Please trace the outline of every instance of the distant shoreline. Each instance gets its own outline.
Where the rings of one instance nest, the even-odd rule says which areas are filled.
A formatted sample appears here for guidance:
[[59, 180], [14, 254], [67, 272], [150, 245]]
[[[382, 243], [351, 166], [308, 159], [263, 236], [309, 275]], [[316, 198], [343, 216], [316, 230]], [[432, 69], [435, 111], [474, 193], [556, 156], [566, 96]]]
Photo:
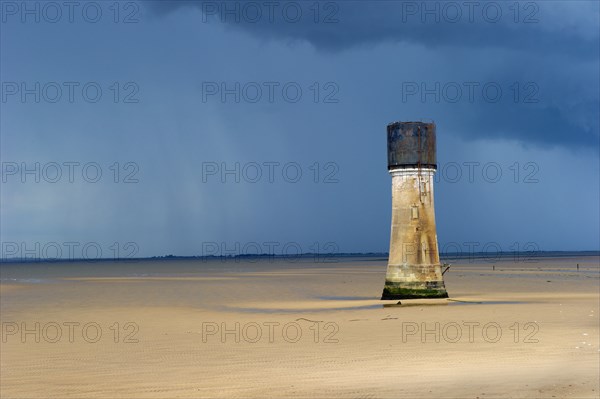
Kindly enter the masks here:
[[[216, 260], [293, 259], [318, 259], [320, 263], [326, 263], [328, 258], [332, 263], [339, 258], [382, 258], [387, 261], [388, 253], [304, 253], [295, 255], [257, 254], [246, 254], [222, 256], [179, 256], [173, 255], [146, 257], [120, 258], [99, 258], [93, 259], [79, 258], [67, 259], [69, 258], [49, 259], [15, 258], [0, 259], [0, 264], [29, 263], [52, 263], [75, 262], [120, 262], [143, 261], [186, 260], [201, 260], [205, 261]], [[541, 251], [492, 253], [478, 252], [460, 252], [449, 254], [441, 254], [440, 258], [442, 262], [457, 260], [471, 259], [498, 260], [498, 261], [517, 258], [560, 258], [594, 256], [600, 256], [600, 251], [596, 250], [589, 251]]]

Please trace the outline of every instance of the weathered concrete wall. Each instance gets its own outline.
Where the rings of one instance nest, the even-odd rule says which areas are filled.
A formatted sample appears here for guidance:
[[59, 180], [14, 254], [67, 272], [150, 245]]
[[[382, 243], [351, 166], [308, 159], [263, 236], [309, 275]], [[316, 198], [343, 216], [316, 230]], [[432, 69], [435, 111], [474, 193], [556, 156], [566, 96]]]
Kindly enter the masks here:
[[392, 177], [392, 219], [390, 249], [386, 281], [382, 299], [435, 298], [443, 298], [448, 296], [444, 285], [438, 251], [434, 208], [433, 187], [433, 176], [436, 169], [428, 168], [400, 168], [389, 170]]

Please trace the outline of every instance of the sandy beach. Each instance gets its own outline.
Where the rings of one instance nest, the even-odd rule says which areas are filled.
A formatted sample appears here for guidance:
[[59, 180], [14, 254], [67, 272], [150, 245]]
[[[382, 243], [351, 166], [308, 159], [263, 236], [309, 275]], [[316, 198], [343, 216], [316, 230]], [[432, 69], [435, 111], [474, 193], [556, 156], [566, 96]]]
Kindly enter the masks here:
[[398, 307], [395, 301], [379, 301], [386, 271], [386, 258], [342, 258], [336, 263], [314, 263], [309, 259], [291, 260], [156, 260], [121, 262], [79, 262], [24, 264], [2, 264], [0, 294], [2, 331], [0, 397], [5, 398], [228, 398], [290, 397], [305, 398], [598, 398], [600, 394], [599, 307], [599, 257], [540, 258], [534, 263], [511, 259], [494, 262], [467, 259], [456, 261], [444, 276], [451, 300], [405, 301]]

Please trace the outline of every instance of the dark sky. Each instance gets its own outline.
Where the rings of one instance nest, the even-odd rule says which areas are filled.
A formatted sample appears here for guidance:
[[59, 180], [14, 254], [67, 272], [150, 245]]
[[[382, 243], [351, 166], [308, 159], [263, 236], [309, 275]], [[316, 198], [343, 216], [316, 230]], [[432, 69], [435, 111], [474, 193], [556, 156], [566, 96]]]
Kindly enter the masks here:
[[121, 256], [192, 255], [246, 252], [315, 252], [376, 252], [388, 250], [391, 208], [390, 179], [386, 166], [386, 124], [399, 120], [433, 120], [437, 123], [439, 168], [435, 192], [439, 247], [444, 251], [537, 249], [544, 250], [596, 250], [600, 248], [599, 147], [599, 2], [403, 2], [397, 1], [283, 2], [120, 2], [83, 2], [72, 10], [58, 3], [2, 1], [1, 58], [2, 97], [0, 154], [2, 161], [1, 212], [2, 256], [53, 256], [59, 247], [64, 258], [72, 247], [75, 255], [114, 256], [117, 247]]

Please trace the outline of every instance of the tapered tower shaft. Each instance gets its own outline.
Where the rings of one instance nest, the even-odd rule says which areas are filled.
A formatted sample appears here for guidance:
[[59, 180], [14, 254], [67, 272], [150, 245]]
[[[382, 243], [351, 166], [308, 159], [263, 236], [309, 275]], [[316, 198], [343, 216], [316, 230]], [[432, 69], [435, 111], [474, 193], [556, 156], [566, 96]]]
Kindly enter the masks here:
[[388, 169], [392, 177], [392, 218], [389, 259], [382, 299], [441, 298], [448, 297], [443, 280], [437, 242], [433, 190], [433, 177], [437, 167], [435, 124], [418, 122], [396, 122], [388, 125]]

